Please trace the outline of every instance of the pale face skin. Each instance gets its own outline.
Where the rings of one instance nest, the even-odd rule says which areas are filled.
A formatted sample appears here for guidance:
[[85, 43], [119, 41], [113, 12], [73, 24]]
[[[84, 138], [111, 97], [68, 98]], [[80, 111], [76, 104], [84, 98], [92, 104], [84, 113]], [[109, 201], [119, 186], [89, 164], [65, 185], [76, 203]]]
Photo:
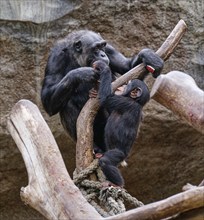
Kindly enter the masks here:
[[[141, 96], [142, 91], [139, 87], [134, 89], [133, 89], [130, 94], [130, 97], [134, 99], [135, 99], [140, 96]], [[117, 88], [115, 92], [116, 95], [122, 95], [123, 91], [124, 92], [126, 85], [124, 85], [122, 86]]]
[[[135, 89], [131, 91], [130, 96], [130, 97], [134, 99], [140, 96], [142, 91], [141, 90], [140, 88], [135, 88]], [[121, 85], [123, 86], [118, 87], [115, 92], [116, 95], [122, 95], [126, 87], [126, 85]], [[92, 98], [96, 98], [97, 96], [97, 90], [94, 88], [90, 90], [89, 93], [89, 97]]]

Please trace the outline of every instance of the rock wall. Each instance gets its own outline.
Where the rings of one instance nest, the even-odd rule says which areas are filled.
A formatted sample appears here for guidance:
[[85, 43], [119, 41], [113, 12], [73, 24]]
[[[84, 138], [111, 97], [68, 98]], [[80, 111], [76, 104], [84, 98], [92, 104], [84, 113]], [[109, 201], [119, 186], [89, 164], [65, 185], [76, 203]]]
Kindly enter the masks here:
[[[44, 74], [44, 70], [50, 48], [55, 40], [63, 37], [72, 31], [85, 28], [100, 32], [105, 39], [127, 56], [130, 56], [140, 51], [145, 46], [156, 50], [166, 38], [178, 21], [183, 18], [187, 24], [188, 30], [175, 52], [165, 64], [164, 73], [174, 70], [184, 71], [193, 77], [200, 88], [204, 89], [204, 4], [202, 0], [192, 1], [175, 0], [169, 1], [156, 0], [152, 1], [142, 0], [117, 0], [113, 1], [85, 0], [78, 1], [64, 0], [59, 1], [49, 0], [40, 0], [36, 1], [28, 0], [0, 0], [0, 43], [1, 47], [0, 56], [0, 113], [1, 118], [0, 131], [0, 181], [1, 185], [0, 194], [0, 212], [2, 219], [28, 219], [33, 218], [44, 219], [39, 214], [22, 203], [19, 196], [20, 186], [27, 186], [27, 175], [23, 160], [16, 146], [6, 128], [6, 119], [13, 105], [20, 99], [28, 99], [37, 104], [50, 127], [57, 141], [70, 174], [74, 171], [75, 163], [75, 145], [64, 132], [57, 116], [49, 118], [42, 108], [40, 97], [41, 82]], [[204, 137], [168, 110], [151, 99], [145, 110], [145, 116], [137, 142], [128, 161], [129, 167], [122, 170], [126, 183], [126, 187], [130, 193], [145, 203], [156, 201], [181, 191], [181, 187], [187, 182], [197, 184], [203, 179], [204, 163]]]

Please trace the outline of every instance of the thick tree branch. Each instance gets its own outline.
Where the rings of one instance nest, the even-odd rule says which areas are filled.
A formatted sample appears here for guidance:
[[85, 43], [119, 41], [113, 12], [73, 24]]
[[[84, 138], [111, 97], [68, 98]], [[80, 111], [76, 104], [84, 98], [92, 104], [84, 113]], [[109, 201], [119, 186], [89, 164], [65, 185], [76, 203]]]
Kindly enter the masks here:
[[8, 128], [22, 155], [27, 169], [29, 180], [28, 186], [21, 189], [21, 197], [23, 201], [44, 215], [47, 219], [54, 220], [58, 219], [75, 220], [99, 219], [116, 220], [124, 219], [131, 220], [149, 220], [147, 219], [158, 220], [175, 215], [186, 211], [204, 206], [204, 186], [190, 188], [189, 190], [170, 197], [161, 201], [146, 205], [112, 217], [102, 218], [96, 211], [84, 198], [77, 187], [74, 184], [67, 171], [57, 145], [50, 130], [39, 111], [37, 106], [26, 100], [20, 100], [13, 108], [8, 119]]
[[88, 219], [101, 219], [101, 217], [92, 206], [88, 203], [79, 190], [74, 184], [67, 171], [58, 147], [50, 130], [36, 106], [28, 100], [21, 100], [13, 107], [8, 120], [8, 129], [19, 149], [23, 157], [27, 169], [29, 180], [28, 186], [21, 189], [21, 197], [23, 201], [38, 211], [48, 219], [71, 219], [75, 220]]
[[[92, 153], [93, 139], [93, 134], [92, 127], [93, 121], [98, 109], [99, 104], [97, 99], [89, 99], [85, 106], [83, 108], [78, 118], [77, 123], [77, 133], [76, 156], [76, 164], [77, 170], [81, 170], [87, 167], [93, 159]], [[187, 28], [185, 22], [182, 20], [180, 20], [168, 37], [156, 53], [160, 56], [165, 60], [170, 56], [180, 41]], [[112, 85], [113, 90], [114, 90], [128, 81], [142, 75], [146, 73], [146, 69], [145, 69], [143, 64], [140, 64], [123, 75], [113, 82]]]
[[198, 88], [193, 78], [186, 74], [182, 72], [176, 71], [172, 71], [165, 75], [160, 75], [156, 80], [152, 88], [151, 94], [151, 98], [152, 98], [167, 108], [171, 110], [182, 119], [186, 121], [190, 125], [200, 132], [204, 134], [204, 91]]
[[[187, 28], [187, 27], [184, 21], [182, 20], [181, 19], [161, 46], [156, 52], [164, 61], [168, 59], [175, 49], [180, 41]], [[147, 72], [143, 64], [140, 64], [129, 71], [125, 74], [120, 77], [112, 83], [113, 89], [114, 90], [115, 90], [126, 82], [132, 79], [137, 78], [140, 76], [141, 76]]]
[[143, 206], [126, 212], [119, 215], [117, 215], [105, 219], [110, 220], [150, 220], [148, 219], [155, 220], [160, 220], [174, 215], [180, 213], [193, 209], [197, 208], [202, 207], [204, 206], [204, 187], [197, 187], [184, 192], [180, 193], [163, 200]]
[[93, 127], [93, 123], [94, 119], [99, 107], [99, 104], [98, 99], [89, 99], [89, 100], [85, 105], [81, 112], [79, 117], [77, 121], [77, 134], [76, 155], [76, 168], [78, 172], [88, 167], [92, 161], [93, 159]]

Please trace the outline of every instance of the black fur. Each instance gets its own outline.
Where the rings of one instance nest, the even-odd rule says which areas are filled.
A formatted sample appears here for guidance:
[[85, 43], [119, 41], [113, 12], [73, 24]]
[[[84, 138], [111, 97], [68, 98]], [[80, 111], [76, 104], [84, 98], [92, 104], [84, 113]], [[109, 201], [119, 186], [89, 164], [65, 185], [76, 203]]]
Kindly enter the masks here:
[[[105, 175], [109, 181], [119, 186], [124, 186], [124, 181], [117, 166], [127, 157], [135, 140], [141, 119], [143, 106], [149, 101], [150, 97], [149, 91], [146, 85], [143, 81], [137, 79], [132, 81], [128, 83], [125, 90], [122, 95], [116, 95], [111, 92], [111, 71], [107, 65], [101, 61], [98, 61], [93, 64], [100, 74], [99, 98], [101, 103], [102, 107], [106, 109], [109, 114], [105, 128], [105, 139], [106, 151], [103, 156], [99, 159], [99, 163]], [[139, 90], [138, 97], [131, 98], [131, 91], [136, 88], [140, 89]]]
[[[100, 35], [94, 32], [86, 30], [77, 31], [70, 34], [62, 40], [58, 41], [51, 51], [45, 71], [45, 75], [42, 86], [41, 97], [43, 105], [48, 114], [51, 116], [57, 113], [60, 113], [61, 120], [64, 127], [73, 139], [76, 141], [76, 122], [79, 114], [84, 105], [89, 98], [89, 90], [95, 86], [98, 76], [96, 72], [92, 67], [93, 62], [97, 60], [101, 60], [109, 65], [111, 73], [111, 80], [113, 80], [115, 73], [123, 74], [139, 63], [144, 62], [150, 63], [153, 67], [158, 65], [158, 72], [160, 72], [163, 66], [163, 62], [152, 50], [147, 49], [132, 58], [127, 58], [110, 45], [106, 43]], [[94, 146], [96, 150], [103, 152], [105, 149], [104, 136], [104, 129], [108, 115], [108, 113], [101, 108], [96, 117], [94, 124]]]

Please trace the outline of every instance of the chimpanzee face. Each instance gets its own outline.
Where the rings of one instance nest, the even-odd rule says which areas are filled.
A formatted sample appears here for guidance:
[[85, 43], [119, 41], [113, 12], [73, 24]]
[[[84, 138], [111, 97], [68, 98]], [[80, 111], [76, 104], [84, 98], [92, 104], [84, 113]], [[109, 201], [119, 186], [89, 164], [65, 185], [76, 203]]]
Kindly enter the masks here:
[[138, 87], [134, 88], [131, 92], [130, 90], [130, 97], [134, 99], [135, 99], [141, 96], [142, 94], [142, 88]]
[[148, 88], [144, 82], [140, 80], [136, 79], [132, 80], [126, 85], [126, 86], [125, 90], [122, 95], [130, 97], [136, 100], [136, 101], [142, 105], [146, 104], [147, 101], [149, 101], [150, 97], [149, 89]]
[[106, 41], [103, 40], [100, 35], [97, 34], [93, 32], [89, 32], [88, 34], [84, 34], [80, 39], [75, 42], [74, 43], [74, 47], [76, 54], [75, 58], [76, 58], [80, 66], [92, 66], [92, 65], [95, 61], [100, 60], [104, 62], [108, 65], [109, 65], [109, 59], [105, 53]]

